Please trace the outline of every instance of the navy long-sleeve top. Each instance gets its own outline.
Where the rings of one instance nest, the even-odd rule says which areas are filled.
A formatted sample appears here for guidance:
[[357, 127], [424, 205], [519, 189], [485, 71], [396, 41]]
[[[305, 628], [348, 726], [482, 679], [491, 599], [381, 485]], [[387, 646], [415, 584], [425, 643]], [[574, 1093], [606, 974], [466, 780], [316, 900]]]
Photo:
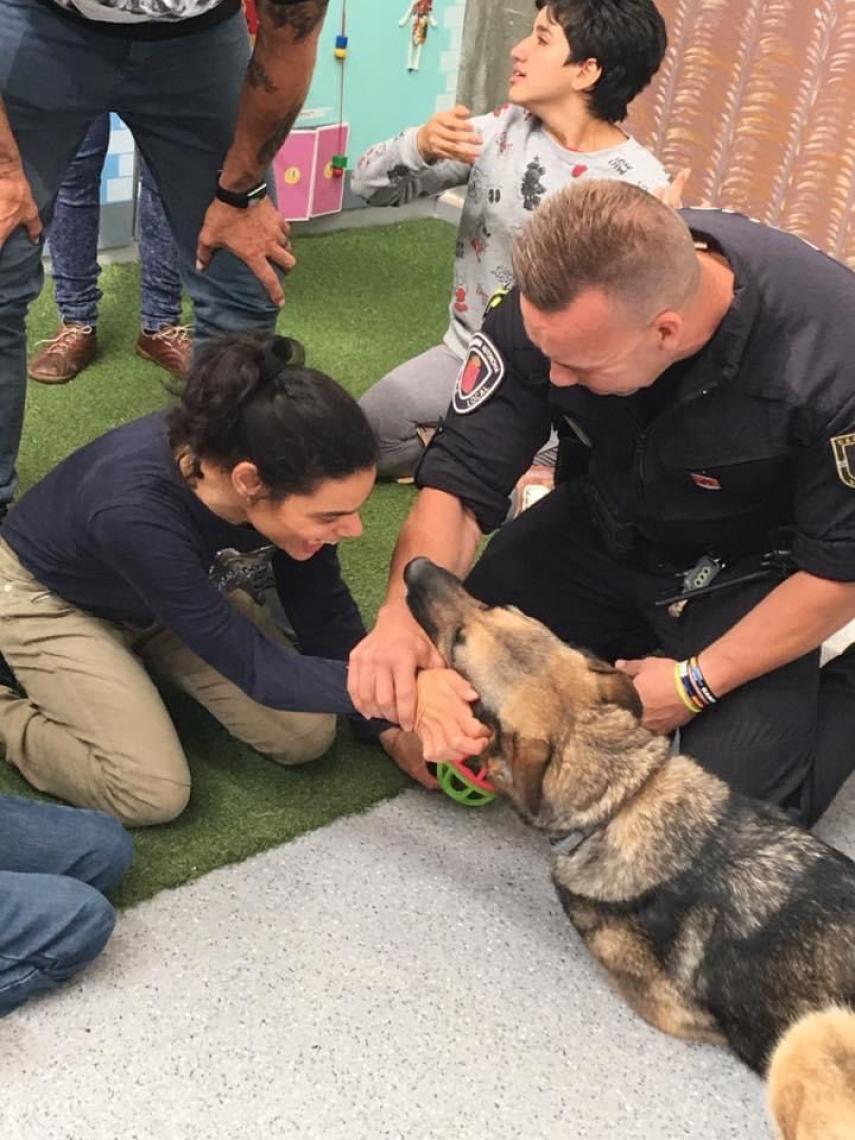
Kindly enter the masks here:
[[[228, 523], [205, 506], [182, 477], [168, 444], [164, 412], [157, 412], [110, 431], [69, 456], [28, 492], [9, 515], [1, 533], [26, 568], [51, 591], [85, 611], [102, 618], [141, 627], [159, 624], [169, 629], [205, 661], [261, 704], [284, 710], [352, 715], [355, 725], [366, 730], [369, 724], [356, 714], [346, 690], [346, 657], [365, 632], [360, 614], [342, 577], [335, 547], [327, 546], [306, 562], [295, 561], [249, 526]], [[294, 629], [300, 653], [290, 653], [228, 602], [228, 590], [252, 581], [271, 568], [282, 606]]]

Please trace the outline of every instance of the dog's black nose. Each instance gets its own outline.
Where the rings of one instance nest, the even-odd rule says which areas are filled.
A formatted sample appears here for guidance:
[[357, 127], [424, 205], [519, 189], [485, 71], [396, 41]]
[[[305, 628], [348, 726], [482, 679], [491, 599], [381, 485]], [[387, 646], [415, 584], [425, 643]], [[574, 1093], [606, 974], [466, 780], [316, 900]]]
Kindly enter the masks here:
[[406, 566], [404, 572], [404, 579], [407, 586], [412, 587], [419, 584], [431, 571], [436, 569], [433, 563], [426, 557], [418, 557], [411, 560]]

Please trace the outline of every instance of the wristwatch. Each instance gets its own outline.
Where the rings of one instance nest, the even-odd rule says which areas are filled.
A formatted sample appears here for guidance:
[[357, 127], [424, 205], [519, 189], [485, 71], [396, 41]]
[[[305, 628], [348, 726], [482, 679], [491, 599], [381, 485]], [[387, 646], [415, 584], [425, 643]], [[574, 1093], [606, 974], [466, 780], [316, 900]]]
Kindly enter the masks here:
[[267, 195], [268, 189], [266, 181], [262, 181], [247, 191], [240, 192], [227, 189], [221, 185], [218, 177], [214, 195], [216, 199], [238, 209], [246, 209], [263, 199]]

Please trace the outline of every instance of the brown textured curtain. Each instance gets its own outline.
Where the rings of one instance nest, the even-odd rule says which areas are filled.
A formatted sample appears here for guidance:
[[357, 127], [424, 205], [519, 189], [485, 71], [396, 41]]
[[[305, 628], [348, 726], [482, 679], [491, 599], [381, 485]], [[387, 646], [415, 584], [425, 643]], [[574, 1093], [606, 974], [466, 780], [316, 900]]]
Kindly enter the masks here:
[[733, 208], [802, 236], [855, 268], [855, 234], [852, 223], [855, 189], [855, 0], [658, 0], [668, 25], [670, 47], [661, 71], [633, 107], [629, 126], [641, 141], [652, 148], [671, 172], [687, 165], [694, 171], [686, 193], [687, 204], [710, 203]]
[[[687, 204], [711, 203], [735, 209], [798, 234], [855, 268], [855, 230], [851, 223], [855, 198], [855, 0], [656, 0], [668, 25], [670, 46], [662, 68], [649, 89], [633, 105], [628, 128], [674, 172], [689, 165], [693, 173], [685, 195]], [[459, 94], [480, 110], [501, 99], [507, 75], [507, 49], [530, 25], [535, 5], [527, 0], [469, 0]]]

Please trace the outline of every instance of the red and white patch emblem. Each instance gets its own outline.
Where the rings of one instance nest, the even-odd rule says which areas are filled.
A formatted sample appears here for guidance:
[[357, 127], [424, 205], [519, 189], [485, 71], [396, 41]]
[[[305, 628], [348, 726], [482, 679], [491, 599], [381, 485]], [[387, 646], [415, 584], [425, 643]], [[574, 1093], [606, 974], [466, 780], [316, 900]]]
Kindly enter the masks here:
[[571, 173], [573, 178], [577, 178], [586, 173], [588, 169], [587, 165], [581, 164], [576, 164], [572, 169]]
[[484, 403], [497, 389], [505, 375], [505, 362], [489, 338], [481, 332], [477, 332], [473, 337], [470, 343], [468, 355], [459, 375], [452, 400], [452, 406], [457, 413], [466, 414], [473, 411]]
[[481, 374], [482, 364], [480, 357], [472, 353], [465, 364], [459, 380], [459, 385], [460, 391], [463, 396], [469, 396], [477, 384]]
[[698, 472], [690, 472], [690, 477], [697, 487], [705, 490], [720, 491], [722, 486], [719, 480], [713, 476]]

